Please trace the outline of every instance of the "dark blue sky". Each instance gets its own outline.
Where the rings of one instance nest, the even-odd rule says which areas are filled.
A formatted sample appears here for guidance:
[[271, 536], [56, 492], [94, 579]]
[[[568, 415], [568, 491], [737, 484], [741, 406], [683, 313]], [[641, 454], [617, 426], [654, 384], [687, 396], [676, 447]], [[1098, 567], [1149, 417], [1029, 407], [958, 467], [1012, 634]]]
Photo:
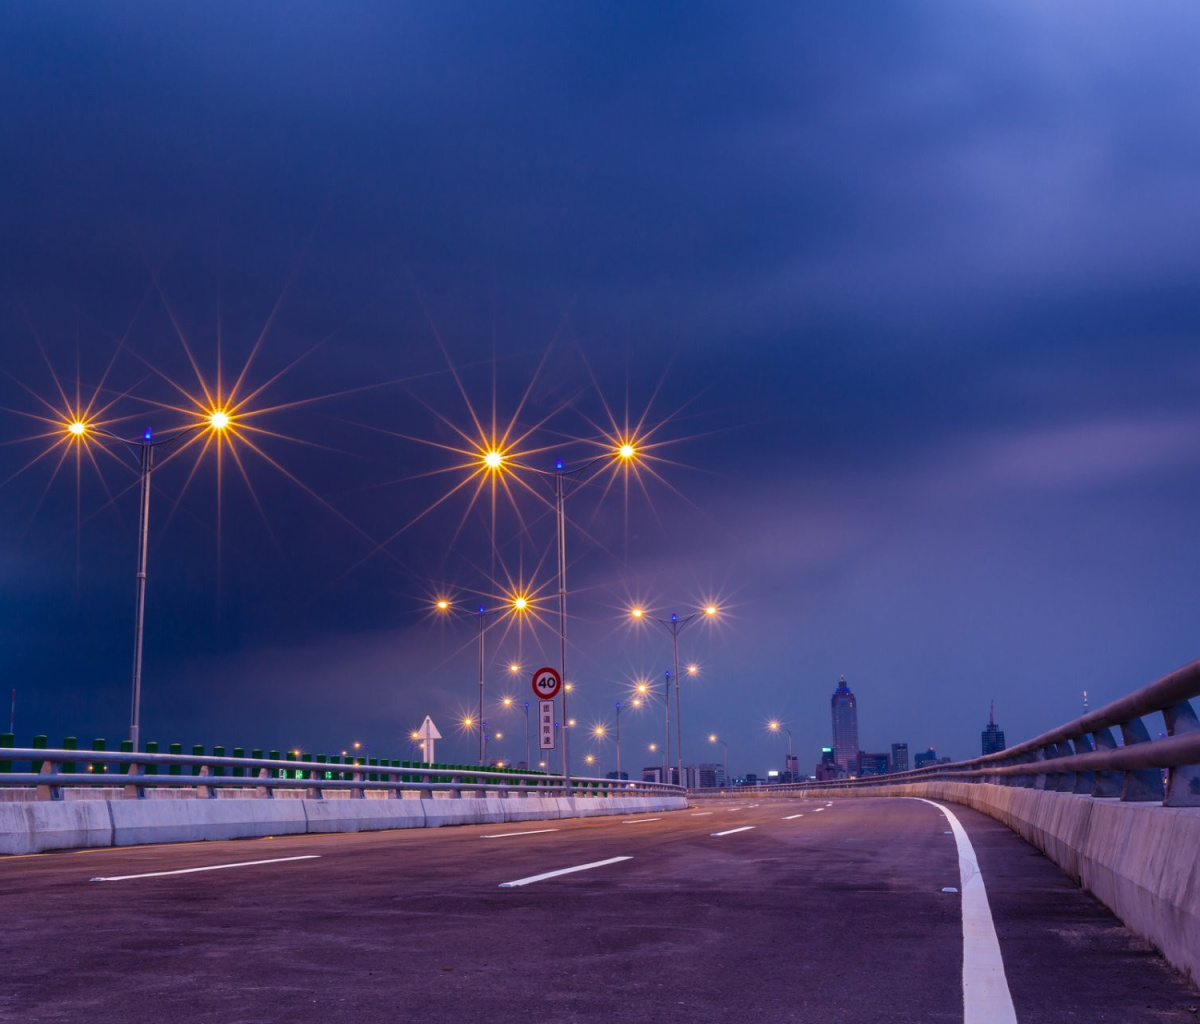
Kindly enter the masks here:
[[[645, 487], [584, 488], [570, 500], [571, 659], [580, 722], [605, 720], [630, 679], [669, 667], [667, 634], [629, 632], [622, 611], [635, 598], [666, 614], [721, 600], [720, 628], [686, 631], [680, 653], [703, 669], [684, 694], [685, 754], [703, 760], [709, 731], [727, 737], [734, 771], [779, 767], [783, 744], [762, 732], [767, 717], [785, 720], [806, 763], [829, 741], [829, 695], [843, 673], [859, 697], [862, 747], [878, 751], [899, 740], [960, 757], [976, 754], [990, 699], [1011, 741], [1077, 715], [1085, 688], [1095, 706], [1194, 658], [1200, 451], [1200, 272], [1196, 53], [1200, 15], [1192, 4], [923, 3], [901, 5], [689, 4], [26, 4], [0, 11], [0, 337], [3, 341], [0, 543], [2, 684], [18, 688], [17, 731], [120, 738], [127, 729], [136, 515], [135, 475], [112, 458], [51, 474], [58, 454], [9, 479], [47, 445], [29, 439], [56, 386], [122, 393], [123, 429], [170, 428], [171, 379], [195, 390], [180, 331], [207, 377], [232, 378], [270, 322], [247, 377], [267, 406], [332, 395], [261, 419], [260, 446], [313, 494], [249, 452], [253, 499], [235, 468], [185, 460], [161, 468], [153, 497], [143, 738], [337, 751], [357, 738], [389, 754], [427, 713], [443, 728], [475, 700], [474, 623], [432, 623], [425, 610], [437, 588], [490, 592], [510, 574], [549, 582], [554, 521], [536, 494], [468, 512], [464, 490], [374, 551], [462, 478], [423, 475], [461, 461], [440, 450], [476, 411], [533, 427], [544, 464], [585, 451], [569, 440], [648, 409], [664, 461]], [[625, 766], [638, 765], [661, 730], [659, 712], [622, 716]], [[518, 639], [489, 632], [489, 691], [499, 695]], [[553, 632], [533, 626], [519, 639], [522, 663], [554, 659]], [[443, 754], [466, 760], [472, 743], [452, 739]]]

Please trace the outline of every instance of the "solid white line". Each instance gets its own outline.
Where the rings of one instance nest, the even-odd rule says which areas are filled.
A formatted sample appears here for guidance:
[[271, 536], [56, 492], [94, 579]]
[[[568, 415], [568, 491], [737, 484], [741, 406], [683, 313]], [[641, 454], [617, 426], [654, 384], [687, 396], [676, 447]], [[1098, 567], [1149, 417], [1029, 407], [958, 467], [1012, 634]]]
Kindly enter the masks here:
[[529, 830], [511, 833], [482, 835], [480, 838], [489, 839], [502, 838], [515, 836], [543, 834], [552, 832], [556, 832], [560, 829], [543, 829], [539, 830]]
[[500, 884], [499, 887], [505, 888], [518, 887], [555, 877], [585, 870], [606, 866], [631, 859], [631, 856], [619, 856], [605, 860], [557, 870]]
[[319, 855], [302, 855], [290, 857], [269, 859], [256, 861], [232, 863], [184, 869], [119, 876], [97, 877], [89, 879], [96, 882], [125, 880], [141, 878], [160, 877], [226, 869], [286, 862], [310, 859], [319, 859]]
[[725, 836], [754, 829], [756, 826], [743, 826], [741, 827], [710, 834], [713, 836]]
[[801, 813], [783, 817], [783, 820], [791, 820], [805, 816]]
[[710, 811], [706, 812], [693, 812], [691, 816], [701, 816], [710, 815], [715, 812]]
[[820, 812], [827, 808], [823, 807], [818, 807], [813, 809], [814, 814], [815, 813]]
[[957, 818], [947, 807], [929, 800], [921, 800], [939, 809], [948, 819], [954, 834], [959, 859], [960, 887], [962, 891], [964, 1024], [1016, 1024], [1016, 1018], [984, 883], [972, 845], [966, 832]]
[[659, 816], [652, 818], [624, 820], [622, 824], [635, 824], [644, 823], [662, 820]]

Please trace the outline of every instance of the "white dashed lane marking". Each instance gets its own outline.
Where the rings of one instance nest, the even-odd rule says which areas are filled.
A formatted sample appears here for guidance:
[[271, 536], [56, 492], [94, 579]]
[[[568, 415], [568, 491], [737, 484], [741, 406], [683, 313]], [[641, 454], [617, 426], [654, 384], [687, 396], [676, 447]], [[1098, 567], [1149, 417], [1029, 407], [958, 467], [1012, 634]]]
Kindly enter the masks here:
[[601, 867], [629, 860], [631, 856], [619, 856], [605, 860], [556, 870], [500, 884], [500, 888], [514, 888], [534, 883], [559, 876]]
[[152, 872], [122, 876], [95, 877], [89, 880], [94, 882], [118, 881], [142, 878], [162, 877], [245, 867], [314, 859], [319, 859], [319, 855], [302, 855], [292, 857], [268, 859], [248, 862], [240, 862], [166, 871]]

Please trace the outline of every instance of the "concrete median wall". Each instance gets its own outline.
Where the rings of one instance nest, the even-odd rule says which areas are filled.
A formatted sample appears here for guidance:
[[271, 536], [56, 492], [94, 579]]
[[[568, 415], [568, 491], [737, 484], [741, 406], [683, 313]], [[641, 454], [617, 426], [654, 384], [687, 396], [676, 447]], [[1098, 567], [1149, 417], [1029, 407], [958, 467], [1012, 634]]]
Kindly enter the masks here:
[[686, 797], [509, 797], [487, 796], [470, 799], [295, 799], [277, 800], [249, 798], [142, 800], [112, 799], [0, 802], [0, 855], [29, 854], [55, 850], [338, 832], [353, 832], [475, 824], [492, 824], [686, 809]]
[[814, 790], [805, 794], [824, 799], [857, 796], [902, 796], [941, 800], [966, 805], [1004, 823], [1041, 851], [1114, 912], [1131, 929], [1155, 945], [1174, 966], [1184, 972], [1194, 984], [1200, 984], [1200, 808], [1167, 808], [1155, 803], [1140, 803], [989, 784], [936, 782], [863, 788]]

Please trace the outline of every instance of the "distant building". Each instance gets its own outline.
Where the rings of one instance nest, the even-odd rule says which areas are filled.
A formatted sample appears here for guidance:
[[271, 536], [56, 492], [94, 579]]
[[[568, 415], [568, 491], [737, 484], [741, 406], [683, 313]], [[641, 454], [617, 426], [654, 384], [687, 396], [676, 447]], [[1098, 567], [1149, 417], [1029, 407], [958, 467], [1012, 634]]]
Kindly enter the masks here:
[[905, 772], [909, 770], [909, 756], [907, 743], [892, 743], [891, 748], [892, 772]]
[[794, 782], [801, 781], [802, 777], [800, 771], [800, 759], [798, 755], [787, 755], [785, 758], [785, 771], [782, 780], [786, 782]]
[[822, 758], [815, 768], [815, 778], [819, 781], [827, 781], [844, 777], [836, 762], [833, 747], [824, 747], [822, 751]]
[[915, 769], [920, 769], [938, 763], [938, 757], [934, 748], [930, 747], [925, 751], [917, 753], [914, 758], [914, 765]]
[[655, 766], [651, 767], [646, 767], [642, 769], [642, 781], [658, 783], [665, 781], [665, 774], [662, 766]]
[[848, 775], [858, 774], [857, 760], [859, 749], [856, 698], [842, 677], [831, 699], [834, 756], [838, 767]]
[[994, 719], [994, 701], [992, 701], [990, 710], [988, 727], [981, 734], [983, 755], [995, 753], [1005, 749], [1006, 745], [1003, 731], [998, 728]]
[[724, 766], [719, 764], [701, 764], [697, 766], [698, 788], [720, 788], [727, 785]]
[[889, 771], [889, 755], [885, 753], [871, 753], [860, 751], [858, 755], [860, 777], [886, 775]]
[[628, 773], [623, 771], [618, 774], [615, 770], [607, 772], [605, 778], [613, 780], [628, 780]]

